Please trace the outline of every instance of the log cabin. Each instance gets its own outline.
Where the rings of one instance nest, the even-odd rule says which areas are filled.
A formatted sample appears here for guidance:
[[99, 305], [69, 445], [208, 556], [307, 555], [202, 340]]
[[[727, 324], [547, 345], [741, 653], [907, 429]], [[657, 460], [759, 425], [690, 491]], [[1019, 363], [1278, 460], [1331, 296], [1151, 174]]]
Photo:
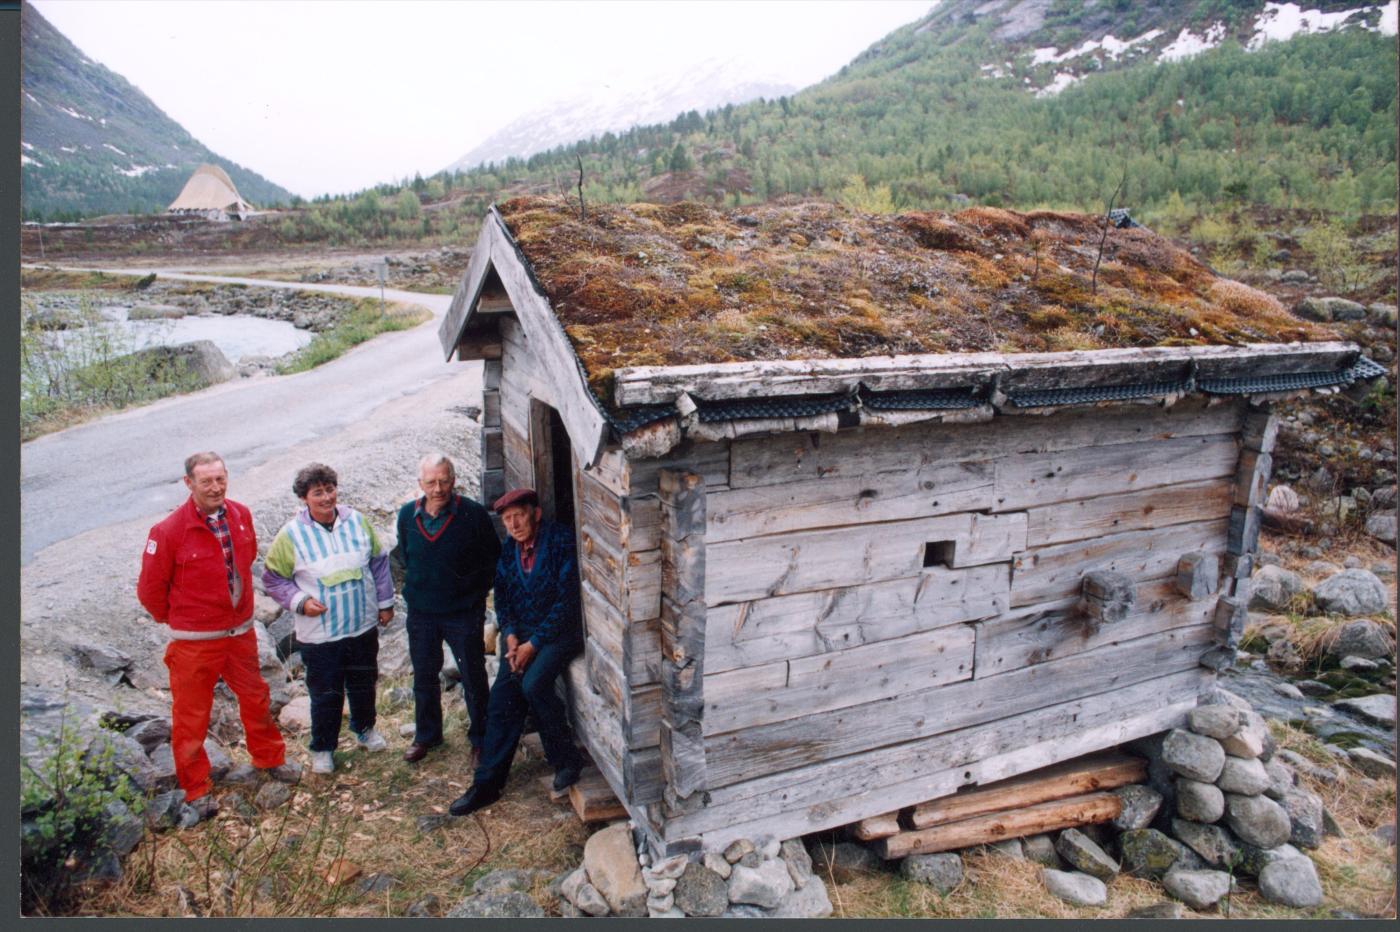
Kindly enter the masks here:
[[1178, 726], [1232, 655], [1241, 627], [1275, 432], [1271, 404], [1301, 392], [1353, 391], [1382, 370], [1324, 328], [1293, 318], [1270, 296], [1219, 277], [1172, 243], [1144, 228], [1117, 229], [1095, 216], [985, 209], [872, 217], [810, 200], [721, 210], [695, 204], [600, 206], [532, 196], [491, 207], [439, 334], [447, 358], [484, 361], [481, 490], [485, 501], [516, 485], [537, 487], [548, 515], [576, 529], [587, 647], [567, 675], [576, 734], [656, 855], [720, 849], [736, 837], [794, 837], [942, 798]]

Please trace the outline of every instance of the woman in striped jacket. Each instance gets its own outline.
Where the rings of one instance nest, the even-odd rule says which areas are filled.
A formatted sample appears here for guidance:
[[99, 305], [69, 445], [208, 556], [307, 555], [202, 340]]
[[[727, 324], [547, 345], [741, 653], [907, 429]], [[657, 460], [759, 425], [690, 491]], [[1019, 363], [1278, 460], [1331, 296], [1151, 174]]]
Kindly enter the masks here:
[[378, 628], [393, 619], [394, 592], [387, 555], [369, 521], [360, 513], [336, 502], [338, 475], [328, 466], [314, 462], [296, 473], [292, 490], [305, 506], [279, 531], [266, 556], [263, 578], [267, 593], [295, 616], [295, 636], [306, 670], [306, 682], [311, 704], [311, 732], [312, 772], [332, 773], [345, 700], [349, 700], [351, 729], [359, 746], [371, 751], [383, 750], [387, 744], [376, 730], [375, 685], [377, 680]]

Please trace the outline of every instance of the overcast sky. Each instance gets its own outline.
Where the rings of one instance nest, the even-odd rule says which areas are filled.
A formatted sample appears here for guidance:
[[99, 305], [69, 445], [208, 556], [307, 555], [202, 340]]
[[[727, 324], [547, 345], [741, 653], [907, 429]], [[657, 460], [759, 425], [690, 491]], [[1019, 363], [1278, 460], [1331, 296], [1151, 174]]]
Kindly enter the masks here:
[[325, 0], [254, 0], [183, 2], [152, 0], [34, 0], [34, 6], [87, 56], [127, 78], [210, 149], [303, 196], [344, 192], [445, 167], [502, 126], [579, 86], [607, 84], [623, 92], [707, 58], [738, 56], [752, 64], [754, 74], [802, 87], [828, 76], [879, 38], [923, 15], [936, 0], [852, 0], [664, 2], [512, 2]]

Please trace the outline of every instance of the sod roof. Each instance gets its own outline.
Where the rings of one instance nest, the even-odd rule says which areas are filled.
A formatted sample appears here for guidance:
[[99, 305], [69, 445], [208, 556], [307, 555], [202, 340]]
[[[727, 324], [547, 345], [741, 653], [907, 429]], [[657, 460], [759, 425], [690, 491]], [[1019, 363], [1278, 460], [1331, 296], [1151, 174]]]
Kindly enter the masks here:
[[979, 207], [962, 211], [867, 215], [825, 202], [793, 201], [723, 210], [694, 203], [590, 205], [582, 219], [576, 202], [557, 197], [521, 197], [498, 205], [498, 211], [557, 315], [596, 392], [608, 399], [612, 370], [628, 366], [861, 357], [899, 354], [992, 351], [1007, 353], [1131, 347], [1305, 342], [1337, 339], [1330, 331], [1291, 316], [1271, 295], [1217, 276], [1177, 245], [1145, 228], [1109, 229], [1093, 287], [1103, 223], [1097, 216], [1046, 211], [1024, 213]]

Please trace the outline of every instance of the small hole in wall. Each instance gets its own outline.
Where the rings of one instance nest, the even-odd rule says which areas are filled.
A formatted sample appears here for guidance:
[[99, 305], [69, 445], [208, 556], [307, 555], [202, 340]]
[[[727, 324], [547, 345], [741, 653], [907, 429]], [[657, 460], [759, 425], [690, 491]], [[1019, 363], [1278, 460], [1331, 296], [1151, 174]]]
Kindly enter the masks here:
[[932, 541], [925, 544], [923, 563], [923, 567], [951, 567], [953, 564], [956, 541]]

